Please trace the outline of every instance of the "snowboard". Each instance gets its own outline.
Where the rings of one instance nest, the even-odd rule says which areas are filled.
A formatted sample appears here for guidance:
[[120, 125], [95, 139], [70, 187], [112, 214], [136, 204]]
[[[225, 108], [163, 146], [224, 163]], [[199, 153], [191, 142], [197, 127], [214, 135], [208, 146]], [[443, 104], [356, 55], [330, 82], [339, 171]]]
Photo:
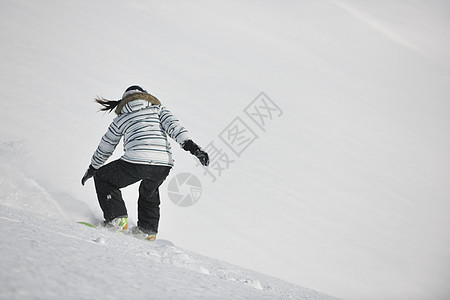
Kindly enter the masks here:
[[99, 226], [91, 224], [91, 223], [81, 221], [76, 223], [81, 224], [89, 227], [96, 228], [98, 228], [96, 229], [100, 228]]
[[[152, 241], [152, 242], [156, 240], [156, 235], [149, 235], [141, 233], [133, 233], [133, 230], [125, 230], [123, 231], [117, 231], [120, 233], [124, 233], [129, 234], [138, 239], [150, 241]], [[103, 226], [91, 224], [92, 223], [81, 221], [80, 221], [76, 223], [83, 225], [93, 228], [100, 229], [98, 228], [103, 228]]]

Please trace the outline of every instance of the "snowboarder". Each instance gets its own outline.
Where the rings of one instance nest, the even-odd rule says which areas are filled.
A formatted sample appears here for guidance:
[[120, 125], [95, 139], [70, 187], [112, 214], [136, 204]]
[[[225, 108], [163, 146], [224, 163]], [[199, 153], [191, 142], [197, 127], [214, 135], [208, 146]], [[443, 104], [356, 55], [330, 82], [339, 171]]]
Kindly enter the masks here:
[[[113, 120], [92, 157], [91, 162], [81, 181], [83, 186], [88, 179], [93, 177], [99, 203], [104, 215], [106, 226], [119, 230], [127, 230], [127, 210], [120, 189], [140, 181], [138, 204], [138, 219], [137, 226], [132, 231], [149, 240], [154, 240], [158, 231], [158, 227], [160, 216], [160, 200], [158, 187], [165, 181], [173, 165], [173, 161], [170, 144], [167, 139], [167, 135], [176, 141], [185, 150], [196, 156], [203, 166], [207, 166], [209, 162], [208, 154], [192, 141], [187, 131], [166, 107], [161, 105], [160, 101], [141, 87], [135, 85], [127, 88], [121, 99], [116, 101], [98, 97], [94, 100], [102, 106], [101, 111], [114, 111], [118, 116]], [[122, 136], [124, 137], [124, 153], [121, 158], [104, 165], [107, 159], [111, 156]]]

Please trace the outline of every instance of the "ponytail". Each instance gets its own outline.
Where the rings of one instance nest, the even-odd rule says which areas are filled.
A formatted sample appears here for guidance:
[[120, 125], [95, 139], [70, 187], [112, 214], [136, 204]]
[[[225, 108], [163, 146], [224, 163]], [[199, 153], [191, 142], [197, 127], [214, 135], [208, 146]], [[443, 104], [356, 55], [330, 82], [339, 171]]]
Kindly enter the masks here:
[[103, 106], [100, 110], [101, 111], [107, 111], [112, 112], [117, 106], [122, 101], [120, 100], [109, 100], [102, 97], [97, 97], [96, 99], [95, 97], [95, 102], [96, 102]]

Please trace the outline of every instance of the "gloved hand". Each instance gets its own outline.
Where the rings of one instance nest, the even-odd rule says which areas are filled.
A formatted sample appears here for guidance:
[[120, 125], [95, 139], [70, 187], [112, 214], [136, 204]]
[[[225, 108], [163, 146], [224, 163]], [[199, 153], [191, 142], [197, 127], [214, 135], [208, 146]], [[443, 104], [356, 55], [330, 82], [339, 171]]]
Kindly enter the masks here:
[[209, 164], [209, 157], [207, 153], [201, 149], [197, 150], [196, 150], [194, 154], [199, 160], [202, 165], [204, 166], [208, 166]]
[[90, 178], [94, 176], [97, 170], [98, 169], [95, 169], [91, 164], [85, 173], [81, 180], [81, 183], [84, 187], [85, 182]]
[[200, 163], [204, 166], [208, 166], [209, 164], [209, 158], [208, 154], [204, 151], [195, 143], [191, 140], [187, 140], [182, 144], [182, 148], [187, 151], [194, 155], [199, 159]]

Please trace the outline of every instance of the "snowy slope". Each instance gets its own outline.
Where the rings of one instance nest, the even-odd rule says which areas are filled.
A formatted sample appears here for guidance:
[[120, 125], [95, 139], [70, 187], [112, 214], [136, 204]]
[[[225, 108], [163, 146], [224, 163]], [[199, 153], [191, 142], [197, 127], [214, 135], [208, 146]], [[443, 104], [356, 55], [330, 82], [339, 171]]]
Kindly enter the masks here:
[[96, 225], [100, 221], [91, 213], [84, 203], [74, 199], [56, 198], [34, 180], [22, 172], [23, 167], [30, 164], [23, 150], [23, 145], [14, 143], [3, 146], [0, 150], [0, 188], [0, 225], [1, 229], [0, 262], [2, 267], [0, 273], [0, 299], [120, 299], [128, 296], [134, 299], [316, 299], [338, 299], [284, 281], [185, 250], [164, 239], [157, 239], [154, 243], [136, 239], [127, 231], [122, 234], [104, 229], [97, 229], [88, 227], [71, 220], [86, 220]]
[[[177, 246], [339, 297], [351, 299], [445, 299], [449, 297], [450, 257], [449, 212], [450, 126], [450, 6], [447, 1], [358, 1], [354, 0], [269, 2], [265, 1], [191, 1], [151, 2], [138, 0], [122, 1], [84, 1], [2, 0], [0, 4], [0, 91], [2, 114], [0, 130], [1, 147], [0, 204], [58, 219], [64, 234], [73, 235], [68, 224], [80, 219], [94, 220], [101, 217], [92, 182], [82, 188], [79, 182], [94, 150], [113, 116], [95, 112], [99, 108], [91, 101], [96, 95], [117, 99], [128, 85], [140, 84], [153, 93], [178, 116], [198, 143], [205, 146], [213, 142], [235, 160], [214, 183], [186, 152], [174, 147], [176, 164], [168, 180], [183, 172], [194, 173], [202, 182], [202, 197], [196, 205], [186, 208], [177, 207], [169, 200], [166, 183], [161, 187], [162, 200], [161, 239], [171, 241]], [[218, 137], [237, 116], [249, 124], [259, 137], [239, 156], [235, 155]], [[250, 121], [244, 110], [263, 90], [283, 112], [268, 122], [263, 130]], [[132, 221], [136, 222], [136, 186], [123, 191]], [[11, 218], [21, 220], [20, 213]]]
[[76, 224], [66, 223], [17, 210], [0, 205], [0, 224], [3, 229], [1, 235], [2, 240], [0, 261], [2, 266], [0, 299], [120, 299], [124, 298], [141, 299], [336, 299], [258, 273], [246, 270], [178, 248], [169, 241], [161, 240], [150, 242], [139, 240], [127, 235], [111, 232], [104, 229], [95, 229]]

